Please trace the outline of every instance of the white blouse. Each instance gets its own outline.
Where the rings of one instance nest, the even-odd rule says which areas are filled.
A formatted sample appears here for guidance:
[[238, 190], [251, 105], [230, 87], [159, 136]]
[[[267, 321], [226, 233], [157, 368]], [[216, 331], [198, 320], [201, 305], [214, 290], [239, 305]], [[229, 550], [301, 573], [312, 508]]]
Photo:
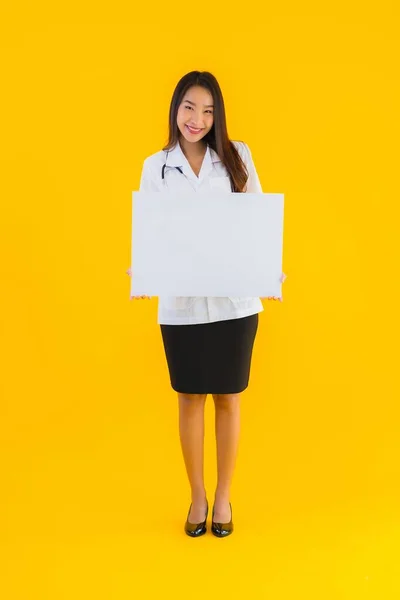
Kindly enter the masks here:
[[[224, 165], [214, 150], [208, 145], [198, 177], [194, 173], [178, 142], [176, 146], [168, 152], [162, 150], [144, 159], [139, 191], [182, 191], [203, 192], [209, 189], [219, 189], [231, 192], [230, 178]], [[264, 311], [261, 299], [256, 297], [180, 297], [160, 296], [158, 304], [158, 324], [175, 325], [207, 323], [249, 316]], [[233, 141], [239, 152], [249, 172], [246, 191], [250, 193], [262, 193], [262, 189], [248, 145], [243, 142]], [[166, 160], [166, 164], [163, 181], [161, 173]], [[181, 167], [183, 174], [177, 170], [176, 166]]]

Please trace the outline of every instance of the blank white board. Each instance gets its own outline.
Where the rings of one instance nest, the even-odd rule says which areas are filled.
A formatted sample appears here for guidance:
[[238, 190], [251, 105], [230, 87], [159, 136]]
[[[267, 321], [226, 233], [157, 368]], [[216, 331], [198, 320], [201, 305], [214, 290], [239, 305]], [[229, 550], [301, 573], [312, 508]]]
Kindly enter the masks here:
[[165, 296], [256, 297], [281, 296], [283, 236], [284, 195], [280, 193], [230, 193], [212, 190], [200, 193], [168, 192], [132, 192], [131, 295]]

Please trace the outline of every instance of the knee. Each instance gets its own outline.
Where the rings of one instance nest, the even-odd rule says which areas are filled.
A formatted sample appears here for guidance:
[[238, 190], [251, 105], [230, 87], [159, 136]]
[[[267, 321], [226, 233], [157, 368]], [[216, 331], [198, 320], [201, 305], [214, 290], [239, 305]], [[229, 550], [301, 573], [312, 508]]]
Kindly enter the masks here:
[[207, 394], [190, 394], [178, 393], [178, 397], [180, 405], [185, 408], [190, 409], [195, 409], [204, 404], [206, 400]]
[[228, 411], [232, 411], [237, 408], [240, 398], [240, 393], [236, 394], [213, 394], [214, 404], [215, 402], [215, 408], [218, 410]]

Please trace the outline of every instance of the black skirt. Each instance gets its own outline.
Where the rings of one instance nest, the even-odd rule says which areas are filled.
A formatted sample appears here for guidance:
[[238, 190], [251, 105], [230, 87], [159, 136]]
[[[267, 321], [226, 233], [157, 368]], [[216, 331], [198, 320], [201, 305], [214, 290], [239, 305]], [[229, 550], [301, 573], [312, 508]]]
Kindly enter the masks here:
[[194, 394], [227, 394], [240, 393], [248, 387], [253, 347], [258, 326], [259, 313], [245, 317], [202, 324], [178, 325], [160, 325], [172, 388], [179, 393]]

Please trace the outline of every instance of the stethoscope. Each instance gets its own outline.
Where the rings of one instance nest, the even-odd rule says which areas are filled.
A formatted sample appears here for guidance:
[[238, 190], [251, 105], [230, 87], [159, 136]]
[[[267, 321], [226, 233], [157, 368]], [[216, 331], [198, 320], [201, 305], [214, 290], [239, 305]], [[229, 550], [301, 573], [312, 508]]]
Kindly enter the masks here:
[[[161, 174], [161, 178], [164, 183], [164, 187], [165, 185], [167, 188], [167, 184], [165, 176], [165, 170], [167, 165], [166, 164], [169, 152], [167, 150], [167, 152], [164, 165], [162, 167]], [[178, 166], [170, 167], [168, 165], [168, 168], [173, 168], [177, 169], [180, 173], [184, 175], [189, 182], [192, 188], [195, 189], [186, 176], [183, 172], [182, 168]]]
[[[161, 173], [161, 178], [164, 183], [164, 186], [167, 186], [165, 175], [166, 164], [169, 152], [167, 150], [167, 153], [164, 165], [162, 166]], [[173, 169], [174, 168], [178, 170], [180, 173], [184, 175], [189, 183], [193, 189], [196, 189], [191, 183], [188, 177], [183, 172], [182, 168], [178, 166], [173, 166], [175, 167], [167, 167]], [[233, 192], [233, 185], [231, 181], [231, 189]]]

